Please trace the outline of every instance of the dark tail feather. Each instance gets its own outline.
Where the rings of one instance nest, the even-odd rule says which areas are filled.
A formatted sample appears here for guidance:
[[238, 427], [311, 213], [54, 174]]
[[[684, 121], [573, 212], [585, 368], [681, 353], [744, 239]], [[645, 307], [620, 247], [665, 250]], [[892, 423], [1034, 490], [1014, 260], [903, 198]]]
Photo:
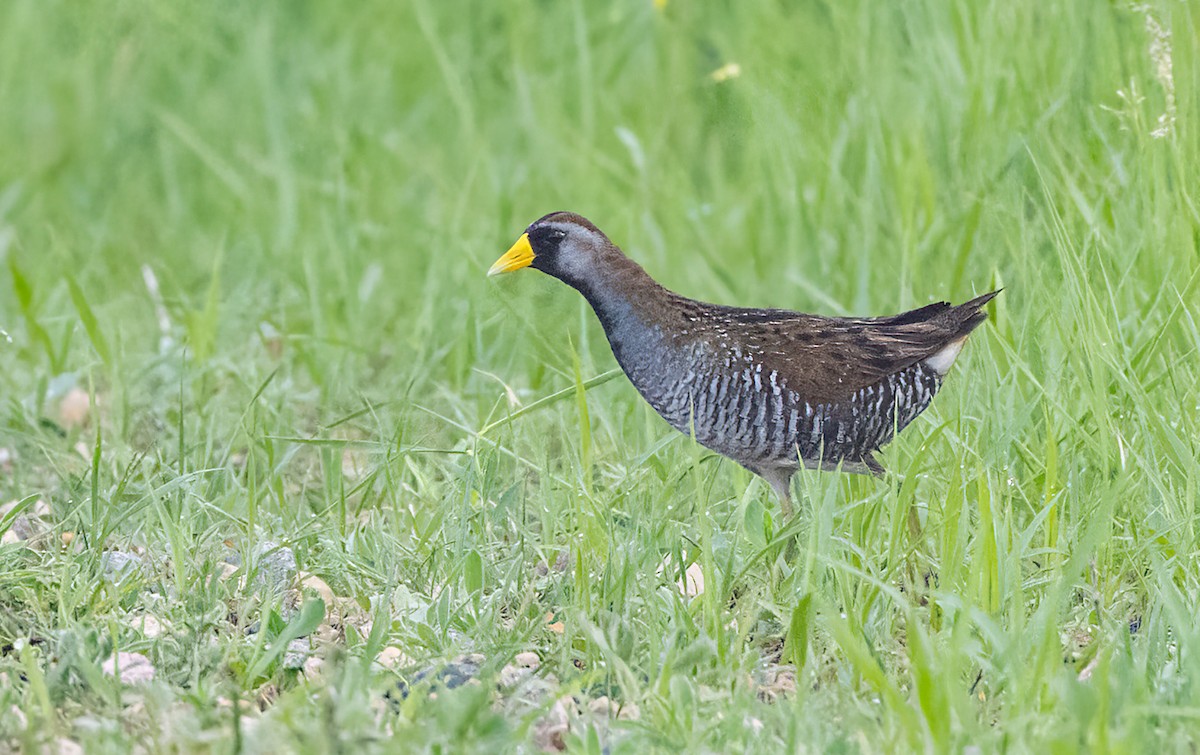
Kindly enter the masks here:
[[954, 308], [960, 311], [967, 311], [978, 310], [987, 304], [999, 294], [1004, 289], [998, 289], [988, 293], [977, 297]]
[[1004, 289], [998, 289], [989, 293], [977, 297], [954, 308], [954, 312], [960, 319], [960, 324], [955, 338], [966, 336], [987, 319], [987, 313], [982, 309]]
[[950, 305], [946, 302], [937, 302], [912, 310], [888, 317], [878, 318], [880, 324], [891, 326], [899, 326], [925, 322], [933, 319], [949, 309]]

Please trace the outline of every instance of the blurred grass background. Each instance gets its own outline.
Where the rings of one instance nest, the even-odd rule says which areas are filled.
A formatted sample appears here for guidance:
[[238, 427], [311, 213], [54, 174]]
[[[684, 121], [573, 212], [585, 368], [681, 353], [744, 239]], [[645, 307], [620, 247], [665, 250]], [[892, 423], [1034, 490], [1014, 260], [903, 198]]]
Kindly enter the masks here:
[[[82, 740], [91, 751], [335, 751], [343, 748], [653, 750], [1132, 750], [1188, 747], [1200, 712], [1198, 467], [1196, 9], [1190, 3], [986, 2], [458, 2], [77, 3], [11, 0], [0, 9], [0, 501], [16, 501], [0, 523], [44, 527], [42, 540], [12, 534], [0, 548], [0, 741], [30, 749]], [[904, 483], [805, 473], [800, 516], [785, 525], [766, 485], [672, 433], [617, 375], [600, 327], [575, 292], [533, 272], [489, 282], [483, 272], [532, 219], [559, 208], [586, 214], [666, 286], [703, 300], [844, 314], [877, 314], [1006, 287], [934, 407], [884, 454]], [[275, 542], [329, 587], [319, 673], [297, 674], [271, 648], [301, 616], [253, 589], [264, 546]], [[480, 684], [382, 703], [401, 675], [470, 653], [481, 655]], [[124, 689], [100, 668], [115, 650], [143, 652], [158, 670], [153, 683]], [[520, 705], [501, 669], [532, 650], [542, 691]], [[110, 553], [135, 553], [142, 568], [114, 577]], [[674, 585], [686, 566], [704, 577], [699, 596]], [[385, 647], [404, 654], [394, 669], [375, 661]]]

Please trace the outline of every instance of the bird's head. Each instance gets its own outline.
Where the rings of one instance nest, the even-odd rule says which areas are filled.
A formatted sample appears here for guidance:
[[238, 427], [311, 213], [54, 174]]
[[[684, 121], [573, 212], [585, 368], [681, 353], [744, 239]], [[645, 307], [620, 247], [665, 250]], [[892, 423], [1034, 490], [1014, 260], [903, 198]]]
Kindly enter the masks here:
[[602, 277], [613, 265], [627, 259], [596, 226], [582, 216], [568, 212], [556, 212], [547, 215], [532, 223], [507, 252], [494, 263], [488, 272], [488, 276], [511, 272], [527, 267], [537, 269], [577, 288], [581, 288]]

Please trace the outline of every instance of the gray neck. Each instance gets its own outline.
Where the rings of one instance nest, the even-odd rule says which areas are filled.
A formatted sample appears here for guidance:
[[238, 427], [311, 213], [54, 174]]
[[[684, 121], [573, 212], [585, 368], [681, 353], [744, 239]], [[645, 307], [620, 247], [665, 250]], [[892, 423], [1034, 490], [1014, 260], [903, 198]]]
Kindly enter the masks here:
[[603, 272], [595, 271], [579, 280], [564, 277], [564, 281], [578, 290], [589, 302], [615, 349], [618, 341], [648, 331], [660, 332], [654, 321], [653, 313], [654, 301], [667, 292], [658, 284], [638, 265], [623, 255], [608, 261]]

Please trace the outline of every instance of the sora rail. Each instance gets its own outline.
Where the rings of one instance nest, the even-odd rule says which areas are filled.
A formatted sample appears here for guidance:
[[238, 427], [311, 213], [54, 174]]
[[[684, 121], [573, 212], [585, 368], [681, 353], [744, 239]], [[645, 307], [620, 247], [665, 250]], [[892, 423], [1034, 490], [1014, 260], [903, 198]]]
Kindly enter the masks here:
[[587, 299], [602, 324], [619, 365], [642, 396], [671, 426], [764, 478], [779, 495], [784, 515], [791, 516], [790, 481], [800, 465], [882, 475], [884, 469], [872, 454], [928, 407], [969, 334], [987, 318], [983, 308], [999, 291], [991, 292], [954, 307], [944, 301], [888, 317], [838, 318], [774, 309], [741, 308], [704, 303], [678, 295], [657, 283], [586, 218], [570, 212], [554, 212], [534, 222], [488, 272], [490, 276], [531, 266], [577, 289]]

